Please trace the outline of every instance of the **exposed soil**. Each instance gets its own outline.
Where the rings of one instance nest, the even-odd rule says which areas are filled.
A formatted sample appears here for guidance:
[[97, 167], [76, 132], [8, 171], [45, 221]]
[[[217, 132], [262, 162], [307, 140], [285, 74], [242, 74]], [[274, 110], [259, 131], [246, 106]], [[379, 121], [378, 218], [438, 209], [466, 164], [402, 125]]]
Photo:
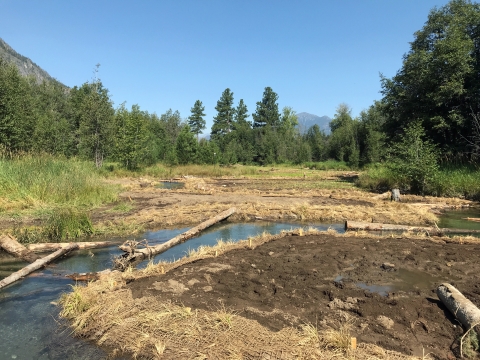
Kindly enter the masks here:
[[173, 301], [193, 309], [216, 310], [223, 306], [241, 316], [256, 320], [270, 329], [277, 331], [286, 326], [299, 326], [308, 322], [322, 328], [346, 312], [355, 318], [354, 336], [362, 343], [374, 343], [384, 348], [418, 356], [431, 352], [437, 359], [451, 359], [458, 356], [458, 338], [464, 331], [436, 296], [435, 289], [442, 281], [451, 283], [476, 304], [480, 306], [480, 263], [478, 259], [480, 245], [448, 243], [439, 238], [435, 240], [421, 240], [417, 239], [340, 237], [328, 234], [303, 236], [287, 236], [264, 244], [254, 249], [233, 250], [215, 258], [203, 259], [177, 268], [164, 275], [138, 279], [127, 285], [135, 298], [154, 296], [161, 301]]

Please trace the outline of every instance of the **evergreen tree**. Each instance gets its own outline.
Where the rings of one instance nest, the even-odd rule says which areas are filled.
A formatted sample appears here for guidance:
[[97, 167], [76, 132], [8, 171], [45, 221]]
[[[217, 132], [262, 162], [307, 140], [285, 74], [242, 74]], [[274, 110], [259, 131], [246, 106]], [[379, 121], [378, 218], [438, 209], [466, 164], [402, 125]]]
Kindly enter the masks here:
[[280, 121], [280, 115], [277, 102], [278, 96], [270, 87], [266, 87], [264, 91], [262, 101], [256, 103], [256, 112], [252, 115], [254, 120], [253, 128], [264, 127], [265, 125], [269, 125], [273, 128], [278, 128]]
[[34, 83], [23, 77], [19, 73], [15, 65], [9, 64], [0, 57], [0, 146], [9, 151], [14, 152], [31, 150], [32, 144], [32, 136], [34, 128], [34, 100], [32, 87]]
[[248, 116], [248, 110], [246, 105], [243, 100], [244, 99], [240, 99], [239, 103], [236, 109], [235, 108], [234, 123], [234, 129], [236, 129], [239, 127], [251, 127], [251, 123], [247, 121]]
[[218, 141], [222, 139], [222, 137], [232, 131], [233, 127], [233, 121], [235, 113], [235, 109], [233, 107], [233, 91], [232, 93], [228, 87], [223, 92], [220, 99], [218, 100], [215, 108], [217, 112], [217, 116], [213, 117], [213, 123], [211, 131], [211, 139]]
[[197, 99], [194, 105], [191, 109], [191, 115], [188, 119], [188, 123], [190, 127], [192, 132], [197, 135], [197, 142], [198, 140], [199, 134], [201, 134], [203, 129], [205, 129], [206, 125], [206, 123], [204, 119], [203, 120], [203, 116], [205, 116], [204, 109], [205, 109], [201, 101]]
[[177, 139], [176, 146], [176, 156], [179, 164], [183, 164], [194, 163], [196, 159], [198, 147], [198, 143], [193, 134], [188, 124], [186, 124], [181, 130]]

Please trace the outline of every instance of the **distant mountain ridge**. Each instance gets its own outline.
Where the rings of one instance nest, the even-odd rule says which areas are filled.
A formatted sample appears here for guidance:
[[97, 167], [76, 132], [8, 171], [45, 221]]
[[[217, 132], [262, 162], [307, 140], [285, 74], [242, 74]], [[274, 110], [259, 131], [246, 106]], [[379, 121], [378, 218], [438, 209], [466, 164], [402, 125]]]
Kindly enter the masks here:
[[18, 53], [1, 38], [0, 39], [0, 58], [2, 58], [8, 62], [16, 65], [18, 69], [20, 74], [24, 76], [34, 76], [39, 84], [44, 81], [58, 81], [50, 76], [47, 72], [37, 65], [30, 59]]
[[300, 112], [302, 113], [297, 114], [300, 132], [303, 134], [307, 132], [310, 127], [314, 125], [318, 125], [321, 130], [325, 131], [326, 135], [330, 133], [330, 129], [329, 125], [331, 120], [328, 116], [324, 116], [320, 117], [316, 115], [304, 112]]

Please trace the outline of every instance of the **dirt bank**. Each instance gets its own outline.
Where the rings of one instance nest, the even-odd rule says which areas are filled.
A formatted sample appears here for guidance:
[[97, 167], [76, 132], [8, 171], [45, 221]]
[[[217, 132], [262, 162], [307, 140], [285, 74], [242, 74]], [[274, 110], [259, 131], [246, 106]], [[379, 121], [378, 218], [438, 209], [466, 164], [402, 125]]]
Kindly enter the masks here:
[[162, 276], [140, 279], [128, 285], [135, 298], [154, 296], [161, 301], [171, 300], [196, 309], [214, 310], [224, 306], [275, 331], [281, 330], [285, 326], [299, 326], [305, 323], [326, 324], [338, 316], [338, 311], [345, 311], [356, 320], [352, 333], [361, 342], [374, 343], [386, 349], [395, 350], [405, 354], [421, 356], [424, 350], [440, 359], [454, 358], [457, 349], [454, 342], [462, 333], [462, 329], [439, 301], [433, 290], [442, 282], [449, 282], [453, 284], [476, 304], [480, 305], [480, 280], [477, 275], [480, 271], [479, 255], [480, 245], [466, 245], [407, 239], [344, 238], [326, 235], [302, 236], [290, 236], [264, 244], [254, 250], [239, 250], [230, 252], [216, 258], [206, 259], [183, 266]]

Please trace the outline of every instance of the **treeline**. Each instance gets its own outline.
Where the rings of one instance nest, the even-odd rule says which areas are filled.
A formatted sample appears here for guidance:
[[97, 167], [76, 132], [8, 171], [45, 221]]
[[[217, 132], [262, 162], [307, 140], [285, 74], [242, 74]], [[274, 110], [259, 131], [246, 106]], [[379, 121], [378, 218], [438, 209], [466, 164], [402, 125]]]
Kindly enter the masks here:
[[21, 76], [15, 66], [0, 59], [0, 149], [3, 154], [28, 153], [45, 153], [70, 157], [79, 157], [94, 161], [97, 167], [101, 167], [105, 159], [118, 162], [130, 170], [160, 162], [171, 164], [185, 164], [189, 163], [208, 164], [218, 163], [227, 164], [243, 163], [248, 164], [297, 163], [335, 159], [347, 162], [354, 167], [381, 159], [381, 117], [374, 108], [362, 114], [361, 119], [352, 119], [348, 106], [340, 105], [331, 125], [332, 135], [328, 136], [316, 124], [301, 135], [295, 111], [291, 107], [278, 108], [278, 95], [269, 87], [265, 88], [262, 99], [257, 104], [251, 120], [247, 107], [242, 98], [235, 107], [233, 93], [229, 88], [224, 91], [217, 103], [210, 139], [198, 138], [205, 128], [204, 106], [200, 100], [195, 101], [188, 118], [183, 119], [178, 111], [169, 110], [160, 116], [143, 111], [135, 104], [129, 109], [122, 103], [115, 109], [109, 93], [98, 78], [70, 90], [57, 82], [36, 83], [34, 79]]

